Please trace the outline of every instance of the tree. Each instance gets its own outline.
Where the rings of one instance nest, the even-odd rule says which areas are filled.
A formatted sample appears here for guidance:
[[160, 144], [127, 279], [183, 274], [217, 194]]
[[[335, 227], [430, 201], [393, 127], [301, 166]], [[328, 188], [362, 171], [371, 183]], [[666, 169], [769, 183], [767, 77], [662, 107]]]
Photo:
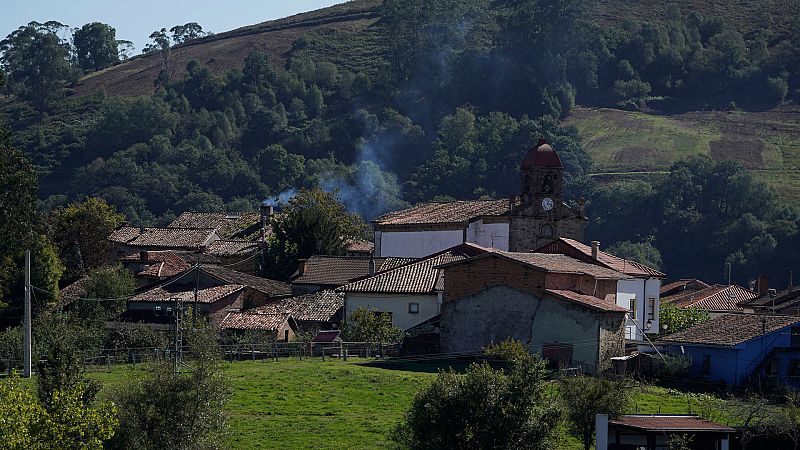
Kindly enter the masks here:
[[183, 25], [176, 25], [169, 30], [172, 34], [172, 39], [175, 44], [181, 44], [185, 42], [203, 37], [210, 33], [203, 31], [202, 26], [195, 22], [191, 22]]
[[172, 75], [171, 60], [170, 55], [171, 57], [171, 42], [166, 29], [164, 28], [153, 32], [149, 37], [153, 42], [147, 44], [143, 50], [143, 53], [152, 53], [157, 52], [160, 54], [162, 62], [162, 67], [156, 80], [155, 81], [156, 86], [167, 87]]
[[393, 325], [391, 316], [387, 313], [380, 313], [373, 309], [359, 308], [349, 314], [345, 323], [342, 328], [343, 335], [345, 340], [355, 342], [390, 343], [395, 343], [400, 341], [403, 337], [403, 331], [399, 328]]
[[742, 450], [747, 450], [749, 444], [757, 437], [765, 435], [769, 432], [768, 428], [770, 415], [770, 409], [768, 401], [766, 399], [753, 395], [746, 397], [734, 398], [727, 402], [725, 409], [735, 421], [739, 424], [740, 440]]
[[74, 278], [84, 274], [89, 270], [99, 267], [107, 262], [110, 249], [107, 238], [124, 220], [124, 216], [118, 213], [115, 208], [99, 198], [92, 197], [82, 202], [76, 202], [55, 210], [51, 214], [49, 218], [50, 229], [54, 243], [58, 246], [61, 259], [67, 265], [67, 275]]
[[593, 441], [597, 414], [608, 414], [611, 418], [615, 418], [624, 412], [628, 402], [628, 395], [629, 389], [625, 387], [623, 382], [617, 382], [585, 376], [577, 376], [575, 377], [565, 377], [561, 379], [559, 387], [560, 396], [564, 406], [571, 430], [581, 439], [585, 450], [589, 450]]
[[266, 255], [267, 272], [270, 276], [286, 279], [295, 271], [297, 259], [306, 258], [312, 255], [343, 255], [347, 241], [354, 240], [363, 240], [368, 238], [368, 228], [360, 217], [347, 211], [343, 204], [339, 202], [335, 193], [328, 193], [319, 188], [312, 189], [302, 189], [283, 207], [283, 214], [271, 216], [273, 235], [268, 243]]
[[96, 71], [102, 68], [113, 64], [119, 62], [119, 45], [116, 39], [116, 30], [109, 25], [98, 22], [95, 22], [84, 25], [73, 33], [73, 41], [79, 64], [84, 71], [92, 70]]
[[0, 42], [0, 64], [7, 76], [13, 92], [32, 103], [40, 113], [44, 112], [52, 100], [63, 96], [65, 83], [71, 79], [74, 73], [69, 63], [69, 44], [62, 41], [56, 32], [64, 26], [56, 22], [39, 23], [32, 22], [25, 26], [20, 27]]
[[784, 403], [772, 409], [768, 421], [768, 427], [770, 430], [770, 434], [777, 435], [783, 435], [791, 441], [793, 450], [800, 448], [800, 395], [793, 391], [789, 391], [784, 399]]
[[118, 56], [118, 60], [122, 61], [126, 61], [132, 57], [135, 51], [135, 46], [133, 42], [128, 40], [117, 40]]
[[675, 333], [691, 327], [697, 324], [701, 323], [711, 318], [708, 311], [692, 308], [680, 308], [674, 304], [661, 302], [659, 313], [659, 321], [663, 331], [666, 333]]
[[42, 406], [28, 388], [21, 387], [16, 375], [0, 381], [0, 417], [4, 417], [0, 424], [0, 440], [5, 448], [16, 449], [79, 448], [97, 450], [104, 448], [104, 442], [113, 436], [117, 423], [115, 416], [117, 411], [112, 404], [88, 405], [84, 402], [85, 387], [81, 385], [56, 392], [48, 409]]
[[262, 149], [258, 150], [253, 157], [253, 163], [259, 171], [262, 181], [275, 193], [279, 193], [296, 185], [297, 180], [304, 174], [304, 160], [303, 156], [289, 153], [279, 144], [274, 144]]
[[225, 405], [230, 395], [226, 380], [220, 368], [220, 352], [215, 331], [205, 321], [198, 321], [198, 327], [192, 328], [190, 318], [185, 321], [184, 337], [190, 350], [191, 360], [186, 371], [175, 373], [172, 365], [165, 362], [157, 363], [147, 375], [115, 391], [113, 396], [119, 409], [120, 430], [114, 441], [115, 447], [151, 449], [169, 448], [187, 450], [198, 448], [222, 448], [227, 426], [226, 422]]
[[628, 241], [623, 241], [615, 244], [607, 248], [606, 252], [625, 259], [629, 259], [640, 263], [660, 271], [663, 264], [660, 252], [655, 246], [653, 246], [651, 241], [639, 242], [636, 243]]
[[120, 265], [93, 270], [89, 275], [82, 299], [76, 300], [73, 306], [74, 310], [81, 318], [98, 321], [102, 321], [114, 319], [126, 309], [126, 298], [134, 293], [137, 287], [136, 282], [131, 272]]
[[482, 448], [503, 449], [548, 449], [556, 447], [556, 433], [561, 415], [557, 402], [547, 394], [544, 380], [545, 366], [541, 358], [530, 356], [511, 365], [508, 373], [493, 369], [486, 363], [471, 365], [463, 376], [451, 370], [440, 372], [432, 384], [418, 392], [402, 423], [397, 426], [391, 438], [402, 448], [413, 449], [478, 449]]

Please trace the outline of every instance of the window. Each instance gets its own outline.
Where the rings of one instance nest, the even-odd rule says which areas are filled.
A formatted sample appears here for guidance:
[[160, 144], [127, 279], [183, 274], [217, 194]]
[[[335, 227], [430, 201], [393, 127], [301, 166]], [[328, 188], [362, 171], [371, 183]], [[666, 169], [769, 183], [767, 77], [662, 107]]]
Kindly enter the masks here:
[[790, 343], [791, 347], [796, 348], [800, 347], [800, 326], [796, 326], [791, 328], [791, 339]]
[[702, 368], [702, 372], [705, 376], [710, 374], [711, 362], [711, 355], [704, 355], [703, 358]]
[[789, 366], [788, 373], [789, 377], [798, 378], [800, 378], [800, 359], [791, 359], [789, 362]]
[[540, 233], [542, 237], [552, 237], [553, 235], [553, 229], [551, 225], [549, 224], [543, 224], [541, 227], [541, 231]]
[[647, 316], [648, 320], [655, 320], [655, 299], [654, 297], [650, 297], [649, 299], [648, 297], [648, 307]]
[[408, 305], [408, 312], [411, 314], [415, 314], [419, 313], [419, 303], [415, 302], [410, 302]]
[[636, 320], [637, 318], [636, 299], [637, 298], [633, 297], [630, 300], [629, 307], [630, 313], [630, 317], [632, 320]]

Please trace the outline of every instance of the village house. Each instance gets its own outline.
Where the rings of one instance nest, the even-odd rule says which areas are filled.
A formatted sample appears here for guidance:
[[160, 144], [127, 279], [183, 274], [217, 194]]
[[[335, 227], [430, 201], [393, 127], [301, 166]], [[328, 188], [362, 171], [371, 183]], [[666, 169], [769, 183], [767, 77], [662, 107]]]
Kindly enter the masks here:
[[293, 294], [298, 295], [328, 289], [334, 289], [345, 285], [353, 280], [369, 276], [396, 267], [412, 260], [408, 258], [374, 258], [370, 256], [340, 256], [314, 255], [306, 259], [301, 259], [298, 263], [298, 269], [291, 279]]
[[777, 379], [784, 383], [798, 384], [800, 380], [800, 317], [769, 315], [739, 314], [721, 315], [682, 331], [665, 336], [660, 341], [668, 354], [688, 357], [691, 361], [691, 376], [732, 385], [742, 385], [750, 378], [759, 376]]
[[138, 287], [142, 287], [154, 284], [172, 277], [187, 270], [192, 266], [183, 259], [176, 252], [167, 250], [161, 251], [145, 251], [125, 256], [119, 259], [123, 266], [133, 273], [137, 283]]
[[125, 321], [152, 323], [169, 323], [172, 317], [167, 317], [166, 311], [175, 307], [177, 301], [182, 302], [186, 307], [193, 306], [196, 300], [198, 312], [209, 317], [214, 324], [219, 325], [229, 311], [246, 309], [263, 305], [271, 301], [291, 296], [291, 289], [288, 284], [255, 276], [220, 266], [207, 265], [194, 267], [167, 280], [158, 286], [138, 293], [127, 301], [127, 309], [121, 318]]
[[652, 414], [635, 414], [623, 415], [610, 420], [607, 414], [597, 414], [595, 422], [595, 450], [617, 450], [630, 449], [653, 450], [664, 450], [669, 448], [668, 440], [671, 435], [680, 435], [687, 436], [691, 444], [690, 449], [717, 450], [728, 450], [731, 440], [731, 436], [737, 434], [735, 429], [704, 419], [696, 415]]
[[274, 314], [251, 311], [230, 311], [220, 322], [218, 328], [222, 332], [238, 334], [255, 331], [261, 333], [264, 339], [264, 343], [273, 342], [289, 342], [295, 340], [297, 327], [289, 313], [280, 313]]
[[696, 291], [710, 287], [710, 285], [698, 279], [681, 279], [661, 285], [660, 294], [661, 298], [678, 294], [683, 292]]
[[665, 279], [665, 274], [632, 260], [620, 258], [600, 250], [598, 241], [593, 241], [590, 246], [569, 238], [559, 238], [544, 245], [536, 250], [536, 252], [566, 255], [587, 263], [599, 265], [628, 275], [627, 279], [620, 280], [617, 286], [615, 301], [617, 305], [630, 311], [626, 322], [625, 333], [626, 339], [634, 343], [641, 343], [645, 338], [645, 333], [657, 334], [659, 330], [659, 312], [661, 280]]
[[537, 253], [504, 252], [495, 250], [439, 266], [444, 272], [444, 288], [440, 323], [441, 351], [446, 353], [477, 352], [492, 343], [498, 343], [509, 338], [519, 340], [529, 345], [532, 352], [539, 352], [555, 366], [580, 366], [587, 372], [603, 371], [610, 367], [612, 357], [624, 355], [626, 308], [616, 305], [614, 299], [619, 281], [630, 278], [626, 274], [600, 265], [587, 263], [565, 255]]
[[786, 290], [779, 292], [773, 289], [766, 289], [762, 295], [753, 295], [753, 298], [741, 302], [739, 305], [746, 313], [763, 314], [776, 314], [797, 316], [800, 315], [800, 289], [791, 287]]
[[586, 219], [582, 208], [576, 209], [567, 205], [563, 200], [564, 169], [559, 157], [553, 148], [541, 139], [537, 146], [528, 151], [521, 164], [521, 195], [499, 200], [478, 200], [426, 203], [407, 209], [386, 214], [373, 221], [374, 237], [374, 254], [378, 257], [406, 257], [421, 258], [464, 243], [473, 243], [483, 247], [514, 251], [530, 251], [558, 237], [582, 239]]
[[329, 330], [339, 328], [344, 316], [344, 293], [328, 290], [275, 300], [254, 308], [243, 310], [243, 314], [267, 314], [271, 315], [282, 314], [289, 314], [293, 319], [296, 332], [310, 333], [314, 334], [320, 330]]
[[347, 316], [359, 308], [372, 309], [382, 313], [388, 313], [392, 318], [393, 325], [406, 330], [439, 314], [443, 288], [442, 272], [438, 266], [451, 262], [468, 258], [487, 251], [487, 249], [468, 243], [461, 244], [421, 259], [411, 260], [394, 268], [390, 268], [344, 285], [339, 290], [345, 294], [345, 312]]
[[661, 304], [672, 304], [682, 309], [694, 309], [707, 311], [712, 318], [723, 314], [738, 313], [742, 313], [743, 309], [740, 304], [758, 296], [753, 292], [736, 285], [712, 285], [701, 289], [695, 290], [686, 290], [680, 291], [671, 295], [661, 297]]

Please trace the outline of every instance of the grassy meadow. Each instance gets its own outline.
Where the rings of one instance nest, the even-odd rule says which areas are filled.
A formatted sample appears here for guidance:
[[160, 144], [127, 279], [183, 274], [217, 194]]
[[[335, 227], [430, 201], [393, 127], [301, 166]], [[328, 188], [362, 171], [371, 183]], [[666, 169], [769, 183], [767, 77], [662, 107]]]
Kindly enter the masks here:
[[[304, 448], [327, 449], [363, 449], [386, 448], [391, 445], [388, 434], [402, 418], [417, 391], [432, 381], [435, 376], [435, 366], [409, 364], [391, 369], [369, 364], [362, 360], [352, 359], [348, 361], [292, 358], [278, 361], [248, 361], [224, 363], [223, 369], [229, 380], [232, 396], [228, 405], [230, 427], [227, 445], [235, 449], [299, 449]], [[704, 394], [687, 393], [655, 386], [639, 386], [634, 389], [629, 413], [705, 413], [724, 423], [728, 421], [723, 412], [716, 409], [714, 398]], [[124, 365], [90, 371], [88, 376], [101, 382], [104, 387], [99, 396], [107, 398], [110, 391], [143, 374], [144, 366]], [[580, 442], [562, 428], [559, 449], [582, 449]]]

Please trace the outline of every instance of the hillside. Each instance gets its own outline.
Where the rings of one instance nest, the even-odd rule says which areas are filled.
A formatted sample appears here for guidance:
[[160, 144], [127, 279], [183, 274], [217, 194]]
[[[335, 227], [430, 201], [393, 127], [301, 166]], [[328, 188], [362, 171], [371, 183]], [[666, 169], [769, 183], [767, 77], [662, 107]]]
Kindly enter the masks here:
[[576, 108], [564, 122], [577, 128], [584, 140], [584, 144], [593, 161], [593, 175], [604, 182], [635, 176], [647, 176], [666, 171], [674, 162], [693, 155], [707, 155], [716, 161], [731, 160], [738, 161], [775, 189], [783, 198], [795, 205], [800, 205], [800, 106], [789, 105], [766, 111], [755, 112], [729, 111], [694, 112], [673, 115], [657, 115], [602, 108]]

